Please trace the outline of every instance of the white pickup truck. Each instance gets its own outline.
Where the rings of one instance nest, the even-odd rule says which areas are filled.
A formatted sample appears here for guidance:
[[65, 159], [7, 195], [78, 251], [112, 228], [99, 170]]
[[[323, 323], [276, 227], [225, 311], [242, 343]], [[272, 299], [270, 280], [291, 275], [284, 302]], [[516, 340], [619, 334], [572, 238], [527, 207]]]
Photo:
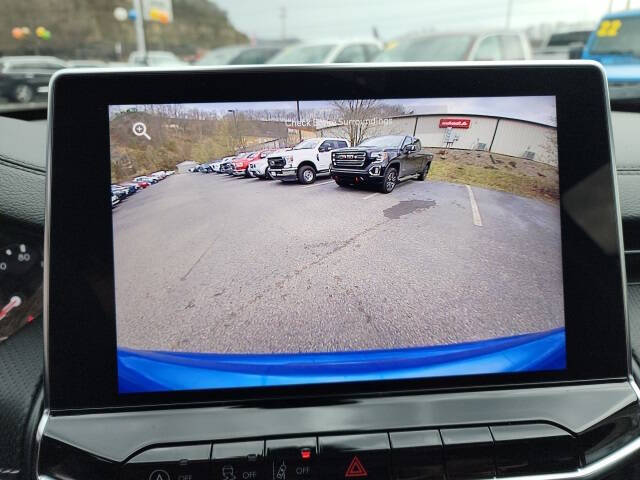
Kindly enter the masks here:
[[303, 184], [310, 184], [315, 182], [317, 175], [328, 174], [331, 161], [331, 151], [338, 148], [350, 147], [350, 142], [342, 138], [324, 138], [311, 138], [302, 141], [290, 150], [270, 154], [267, 158], [269, 166], [269, 171], [272, 177], [284, 181], [297, 181]]

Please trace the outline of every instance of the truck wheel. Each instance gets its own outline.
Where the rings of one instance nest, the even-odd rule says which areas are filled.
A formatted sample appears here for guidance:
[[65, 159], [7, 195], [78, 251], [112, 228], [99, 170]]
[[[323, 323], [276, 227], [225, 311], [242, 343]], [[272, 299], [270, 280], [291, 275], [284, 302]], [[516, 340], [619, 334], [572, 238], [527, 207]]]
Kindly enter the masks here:
[[392, 192], [396, 185], [398, 180], [397, 170], [394, 168], [388, 168], [385, 173], [383, 181], [381, 187], [381, 192], [386, 194]]
[[419, 181], [423, 181], [426, 177], [427, 176], [430, 169], [431, 162], [430, 161], [419, 175], [418, 173], [417, 180]]
[[310, 166], [306, 165], [299, 168], [298, 173], [298, 179], [299, 183], [304, 184], [310, 184], [314, 183], [316, 178], [316, 174], [315, 169]]

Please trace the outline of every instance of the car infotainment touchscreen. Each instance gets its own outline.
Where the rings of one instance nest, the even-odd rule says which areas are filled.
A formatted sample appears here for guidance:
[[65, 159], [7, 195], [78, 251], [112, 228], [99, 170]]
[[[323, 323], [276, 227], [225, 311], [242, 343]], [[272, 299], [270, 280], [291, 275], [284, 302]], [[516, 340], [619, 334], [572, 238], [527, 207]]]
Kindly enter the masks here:
[[551, 371], [566, 369], [565, 328], [556, 97], [548, 96], [302, 100], [210, 103], [112, 104], [108, 107], [118, 383], [119, 393], [238, 388]]

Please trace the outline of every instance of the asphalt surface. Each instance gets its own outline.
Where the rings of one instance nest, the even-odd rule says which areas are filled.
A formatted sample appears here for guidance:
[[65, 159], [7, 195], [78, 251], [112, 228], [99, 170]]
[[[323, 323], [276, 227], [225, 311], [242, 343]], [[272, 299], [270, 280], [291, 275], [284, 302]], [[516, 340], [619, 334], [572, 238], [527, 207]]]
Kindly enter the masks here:
[[386, 196], [371, 189], [342, 188], [324, 177], [311, 186], [207, 174], [176, 174], [125, 200], [114, 209], [117, 329], [119, 346], [144, 349], [204, 352], [303, 352], [406, 347], [462, 342], [545, 330], [563, 326], [563, 310], [559, 212], [556, 206], [539, 201], [476, 187], [470, 188], [478, 208], [474, 216], [469, 189], [466, 185], [408, 180]]

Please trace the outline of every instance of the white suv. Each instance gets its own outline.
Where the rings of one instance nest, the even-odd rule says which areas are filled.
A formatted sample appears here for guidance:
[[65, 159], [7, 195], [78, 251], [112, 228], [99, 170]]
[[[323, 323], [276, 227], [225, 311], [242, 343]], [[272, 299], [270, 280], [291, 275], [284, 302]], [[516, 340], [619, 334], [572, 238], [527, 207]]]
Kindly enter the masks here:
[[284, 181], [297, 181], [303, 184], [309, 184], [314, 183], [317, 175], [328, 174], [331, 161], [331, 151], [338, 148], [350, 147], [349, 141], [342, 138], [313, 138], [304, 140], [288, 151], [270, 154], [267, 158], [269, 166], [269, 171], [272, 177]]

